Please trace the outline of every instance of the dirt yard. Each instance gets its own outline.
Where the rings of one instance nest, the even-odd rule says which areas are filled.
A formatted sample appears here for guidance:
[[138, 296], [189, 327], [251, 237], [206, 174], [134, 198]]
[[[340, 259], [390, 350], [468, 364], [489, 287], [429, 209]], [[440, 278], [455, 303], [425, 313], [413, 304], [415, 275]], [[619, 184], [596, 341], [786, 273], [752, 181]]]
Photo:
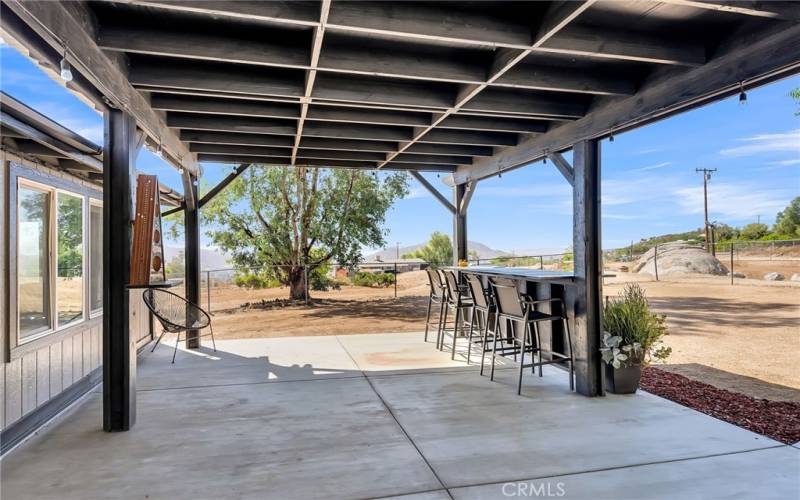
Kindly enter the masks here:
[[[670, 277], [668, 281], [656, 281], [645, 275], [617, 273], [617, 277], [605, 280], [605, 295], [615, 295], [626, 281], [638, 281], [644, 287], [656, 311], [667, 315], [670, 334], [666, 343], [674, 349], [669, 363], [661, 368], [725, 389], [774, 400], [800, 401], [800, 371], [796, 368], [800, 355], [800, 283], [740, 279], [732, 286], [726, 277]], [[314, 292], [311, 304], [286, 305], [287, 289], [249, 291], [230, 286], [212, 288], [212, 301], [216, 334], [226, 338], [240, 338], [422, 331], [427, 300], [427, 280], [424, 271], [400, 274], [397, 300], [392, 287], [381, 289], [347, 286], [329, 292]], [[250, 307], [239, 307], [250, 302]]]

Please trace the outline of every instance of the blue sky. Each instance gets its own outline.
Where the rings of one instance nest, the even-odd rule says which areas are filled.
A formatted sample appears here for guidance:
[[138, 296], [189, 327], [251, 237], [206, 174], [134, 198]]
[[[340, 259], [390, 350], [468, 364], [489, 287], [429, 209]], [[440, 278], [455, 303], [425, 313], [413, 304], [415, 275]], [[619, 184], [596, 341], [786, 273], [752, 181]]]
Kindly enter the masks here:
[[[758, 220], [772, 224], [778, 211], [800, 192], [800, 117], [795, 114], [799, 106], [788, 97], [790, 89], [800, 87], [800, 75], [749, 91], [747, 104], [741, 105], [735, 97], [616, 136], [614, 142], [602, 142], [603, 202], [603, 243], [606, 248], [620, 247], [644, 237], [699, 228], [703, 222], [702, 177], [694, 168], [717, 168], [709, 187], [710, 219], [738, 226]], [[536, 163], [479, 183], [469, 209], [468, 237], [494, 248], [521, 253], [564, 250], [571, 243], [571, 189], [551, 164]], [[8, 46], [0, 48], [0, 87], [9, 94], [95, 142], [102, 144], [102, 117]], [[387, 217], [388, 244], [408, 245], [425, 241], [432, 231], [450, 232], [453, 224], [449, 213], [413, 179], [410, 196], [396, 203]], [[143, 149], [136, 165], [140, 171], [157, 174], [162, 182], [181, 190], [179, 175], [151, 152]], [[227, 166], [205, 163], [205, 181], [214, 185], [230, 170]], [[449, 190], [433, 173], [425, 176], [450, 198]]]

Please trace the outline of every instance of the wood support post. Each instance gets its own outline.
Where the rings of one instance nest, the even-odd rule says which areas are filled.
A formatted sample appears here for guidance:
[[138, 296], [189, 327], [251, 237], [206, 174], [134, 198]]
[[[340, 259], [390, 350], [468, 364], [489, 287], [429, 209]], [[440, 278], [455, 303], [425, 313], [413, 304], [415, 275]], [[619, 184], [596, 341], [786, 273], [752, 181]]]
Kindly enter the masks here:
[[[185, 226], [185, 282], [186, 300], [198, 305], [200, 301], [200, 252], [199, 229], [199, 205], [195, 202], [192, 206], [187, 205], [184, 212]], [[188, 330], [186, 336], [186, 348], [200, 348], [199, 330]], [[185, 183], [185, 189], [190, 190], [192, 199], [197, 200], [197, 187], [193, 176], [189, 182]], [[188, 325], [199, 319], [187, 317]]]
[[575, 144], [573, 150], [574, 183], [573, 190], [573, 235], [575, 286], [575, 331], [572, 339], [575, 350], [576, 389], [580, 393], [587, 396], [603, 395], [602, 378], [602, 365], [599, 351], [602, 335], [602, 272], [600, 186], [601, 182], [600, 157], [600, 146], [598, 140], [585, 140]]
[[136, 416], [136, 358], [135, 339], [131, 338], [129, 327], [129, 292], [126, 286], [130, 274], [132, 204], [132, 181], [135, 171], [135, 139], [136, 123], [130, 115], [117, 109], [107, 109], [105, 113], [105, 126], [103, 212], [103, 423], [103, 427], [106, 432], [127, 431], [134, 425]]
[[454, 265], [458, 265], [459, 260], [468, 260], [467, 237], [466, 206], [463, 211], [457, 209], [462, 206], [462, 201], [466, 194], [467, 184], [458, 184], [453, 187], [453, 205], [456, 209], [453, 215], [453, 253]]

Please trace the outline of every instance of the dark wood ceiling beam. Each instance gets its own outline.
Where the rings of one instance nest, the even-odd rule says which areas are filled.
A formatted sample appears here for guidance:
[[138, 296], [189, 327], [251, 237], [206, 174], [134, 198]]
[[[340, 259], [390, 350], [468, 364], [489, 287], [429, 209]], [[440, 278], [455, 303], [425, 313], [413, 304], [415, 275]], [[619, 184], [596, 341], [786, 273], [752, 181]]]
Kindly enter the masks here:
[[310, 64], [308, 71], [306, 73], [303, 98], [301, 102], [301, 108], [300, 117], [297, 124], [297, 131], [292, 152], [292, 162], [296, 159], [300, 141], [304, 131], [305, 123], [314, 86], [316, 79], [318, 65], [331, 4], [331, 0], [320, 0], [320, 11], [319, 24], [315, 26], [312, 41]]
[[294, 119], [299, 118], [300, 114], [299, 106], [295, 104], [288, 104], [263, 101], [251, 101], [236, 99], [204, 98], [200, 97], [166, 94], [153, 94], [150, 101], [153, 108], [158, 110], [205, 114]]
[[[163, 158], [177, 169], [182, 169], [198, 176], [201, 171], [186, 147], [167, 126], [142, 95], [135, 90], [116, 61], [109, 58], [96, 44], [94, 34], [89, 29], [93, 24], [94, 17], [87, 4], [82, 2], [51, 2], [19, 1], [3, 3], [3, 7], [11, 11], [51, 48], [62, 54], [67, 46], [67, 59], [76, 73], [93, 87], [94, 95], [83, 95], [87, 99], [92, 99], [101, 94], [114, 106], [125, 110], [135, 118], [137, 125], [152, 140], [161, 143]], [[12, 16], [1, 16], [0, 23], [6, 23]]]
[[438, 155], [413, 154], [403, 153], [393, 158], [392, 163], [407, 163], [430, 164], [438, 164], [467, 165], [472, 163], [472, 158], [468, 156]]
[[230, 116], [212, 116], [169, 112], [167, 116], [167, 125], [174, 128], [200, 130], [235, 132], [257, 134], [284, 135], [296, 135], [296, 121], [287, 120]]
[[437, 128], [429, 132], [419, 139], [418, 142], [427, 143], [454, 144], [476, 145], [483, 146], [512, 146], [518, 144], [518, 137], [516, 134], [460, 130], [442, 129]]
[[452, 180], [456, 185], [477, 180], [539, 160], [549, 152], [560, 152], [583, 140], [601, 138], [610, 134], [638, 127], [740, 92], [740, 82], [746, 82], [744, 87], [759, 85], [798, 73], [800, 69], [800, 25], [782, 26], [776, 23], [771, 29], [755, 31], [743, 27], [741, 31], [732, 33], [729, 38], [723, 41], [714, 58], [703, 66], [676, 73], [670, 72], [651, 82], [634, 96], [608, 103], [594, 110], [585, 118], [563, 124], [547, 133], [526, 139], [516, 146], [502, 149], [490, 158], [476, 158], [472, 165], [459, 167]]
[[459, 11], [456, 3], [451, 7], [427, 4], [414, 4], [407, 2], [358, 2], [336, 1], [332, 10], [328, 24], [331, 30], [369, 35], [380, 35], [406, 39], [466, 46], [502, 46], [525, 47], [531, 43], [531, 33], [529, 25], [523, 19], [516, 23], [494, 17], [490, 12], [481, 12]]
[[536, 51], [569, 55], [589, 56], [600, 58], [635, 61], [656, 64], [698, 66], [706, 63], [706, 49], [701, 45], [684, 42], [679, 39], [664, 39], [651, 36], [647, 34], [616, 29], [601, 29], [594, 27], [570, 25], [536, 49]]
[[[237, 155], [221, 155], [200, 153], [198, 156], [198, 161], [216, 163], [249, 163], [265, 165], [292, 165], [291, 157], [275, 157], [259, 156]], [[297, 166], [306, 165], [311, 166], [353, 168], [361, 168], [370, 169], [375, 168], [376, 162], [365, 162], [342, 160], [305, 159], [301, 162], [296, 162]]]
[[481, 156], [487, 157], [493, 155], [493, 147], [487, 146], [444, 144], [434, 144], [416, 143], [405, 149], [404, 154], [408, 154], [459, 155], [476, 157]]
[[436, 127], [442, 129], [451, 129], [474, 130], [519, 133], [541, 133], [546, 132], [549, 126], [547, 122], [522, 119], [516, 119], [493, 117], [489, 118], [467, 115], [454, 114], [449, 116]]
[[574, 96], [570, 99], [562, 98], [554, 98], [530, 91], [521, 91], [506, 89], [498, 89], [493, 88], [485, 90], [468, 101], [464, 103], [461, 109], [468, 111], [502, 112], [510, 114], [522, 115], [544, 119], [568, 120], [581, 118], [585, 115], [588, 101], [584, 96]]
[[196, 153], [219, 154], [229, 155], [236, 154], [250, 156], [264, 156], [287, 157], [291, 158], [292, 151], [291, 146], [287, 148], [270, 146], [253, 146], [224, 144], [202, 143], [190, 143], [189, 146], [190, 151]]
[[271, 146], [288, 148], [292, 148], [293, 144], [293, 139], [283, 136], [260, 134], [249, 134], [199, 130], [192, 130], [182, 129], [179, 135], [181, 140], [186, 142], [212, 144], [248, 145], [261, 146]]
[[230, 93], [290, 97], [303, 97], [303, 88], [300, 72], [288, 70], [278, 70], [257, 69], [234, 65], [211, 64], [194, 61], [169, 60], [162, 58], [137, 58], [132, 60], [128, 78], [136, 88], [165, 88], [208, 91], [218, 91]]
[[320, 99], [361, 103], [406, 106], [412, 106], [421, 108], [446, 109], [453, 104], [454, 88], [448, 88], [431, 84], [421, 84], [417, 82], [394, 80], [379, 80], [354, 77], [347, 77], [330, 73], [319, 74], [312, 96], [314, 100]]
[[247, 1], [239, 0], [234, 2], [218, 0], [122, 0], [126, 3], [178, 12], [202, 14], [215, 18], [225, 18], [252, 21], [264, 21], [291, 25], [308, 26], [316, 26], [319, 21], [319, 7], [312, 2], [290, 1]]
[[516, 66], [497, 79], [492, 85], [496, 86], [522, 89], [581, 93], [601, 95], [633, 95], [636, 90], [635, 78], [615, 77], [603, 76], [579, 70], [547, 66], [540, 66], [522, 63]]
[[731, 0], [659, 0], [663, 3], [688, 6], [702, 9], [756, 17], [785, 20], [796, 21], [800, 20], [800, 13], [795, 2]]
[[316, 137], [350, 139], [377, 140], [390, 141], [397, 142], [410, 140], [412, 133], [412, 128], [378, 126], [374, 126], [351, 124], [337, 124], [318, 122], [308, 122], [304, 130], [304, 137]]
[[370, 110], [331, 106], [313, 106], [308, 110], [307, 120], [352, 123], [406, 126], [425, 126], [431, 123], [431, 113], [412, 113], [399, 111], [383, 110]]
[[423, 140], [425, 136], [437, 131], [434, 128], [448, 117], [463, 108], [476, 96], [521, 61], [525, 59], [533, 50], [541, 46], [566, 27], [597, 0], [586, 0], [581, 2], [558, 2], [550, 4], [541, 18], [532, 38], [529, 44], [522, 48], [510, 48], [504, 47], [497, 50], [486, 81], [480, 84], [469, 84], [461, 86], [452, 105], [446, 109], [444, 113], [438, 116], [430, 126], [415, 130], [414, 138], [410, 141], [401, 145], [397, 152], [388, 156], [386, 163], [390, 162], [394, 157], [403, 152], [416, 142], [432, 142]]

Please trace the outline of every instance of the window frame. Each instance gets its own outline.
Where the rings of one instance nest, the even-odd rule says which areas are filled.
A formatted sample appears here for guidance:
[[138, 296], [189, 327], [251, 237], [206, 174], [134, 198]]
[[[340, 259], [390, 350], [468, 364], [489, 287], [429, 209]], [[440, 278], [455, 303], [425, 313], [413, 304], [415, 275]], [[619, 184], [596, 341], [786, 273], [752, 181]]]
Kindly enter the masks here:
[[[88, 241], [86, 237], [87, 229], [87, 195], [61, 188], [55, 188], [51, 207], [53, 223], [53, 230], [55, 234], [51, 251], [55, 288], [53, 294], [53, 306], [55, 310], [54, 320], [55, 324], [54, 331], [59, 331], [85, 322], [89, 316], [88, 312], [87, 276], [87, 259]], [[58, 317], [58, 291], [58, 250], [59, 246], [58, 235], [58, 219], [59, 195], [69, 196], [80, 200], [81, 210], [81, 249], [82, 253], [81, 268], [81, 314], [79, 318], [74, 319], [68, 323], [60, 324]]]
[[[97, 309], [92, 309], [92, 269], [91, 260], [92, 242], [99, 243], [102, 257], [103, 244], [102, 237], [98, 242], [93, 238], [91, 220], [91, 213], [92, 207], [99, 207], [101, 210], [101, 232], [103, 228], [103, 201], [100, 199], [88, 197], [87, 226], [87, 230], [89, 238], [85, 242], [85, 246], [89, 248], [87, 253], [89, 258], [85, 259], [87, 282], [87, 287], [88, 293], [86, 298], [88, 315], [89, 319], [93, 319], [97, 317], [102, 316], [104, 307], [102, 295], [102, 279], [100, 284], [101, 292], [101, 306]], [[101, 273], [104, 266], [101, 261], [100, 265]]]
[[[56, 280], [53, 272], [55, 255], [53, 242], [56, 236], [54, 204], [56, 187], [31, 180], [20, 176], [16, 178], [15, 195], [15, 209], [13, 221], [9, 221], [14, 225], [15, 241], [14, 256], [16, 260], [14, 275], [17, 301], [13, 311], [8, 311], [14, 314], [16, 326], [16, 345], [20, 346], [49, 335], [56, 331], [57, 321], [56, 317], [55, 292]], [[48, 197], [48, 212], [47, 216], [48, 226], [48, 255], [47, 259], [48, 267], [48, 284], [49, 324], [47, 329], [22, 338], [21, 333], [20, 308], [19, 299], [21, 291], [19, 257], [20, 253], [20, 219], [19, 215], [20, 193], [21, 187], [45, 193]]]

